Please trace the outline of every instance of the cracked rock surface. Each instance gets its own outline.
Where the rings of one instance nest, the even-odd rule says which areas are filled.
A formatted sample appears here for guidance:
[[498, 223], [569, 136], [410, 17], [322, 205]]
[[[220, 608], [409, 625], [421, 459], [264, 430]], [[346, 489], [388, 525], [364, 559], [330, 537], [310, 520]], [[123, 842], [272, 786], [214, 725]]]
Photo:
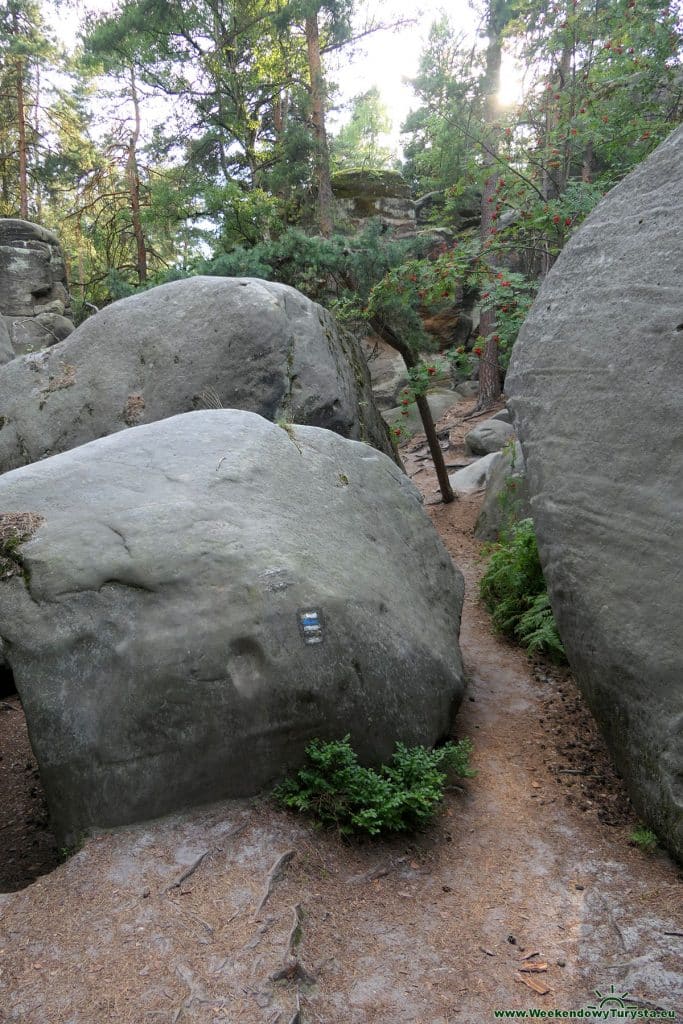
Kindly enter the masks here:
[[[283, 429], [252, 413], [232, 410], [204, 410], [133, 428], [0, 477], [0, 507], [44, 519], [13, 554], [24, 571], [0, 581], [0, 635], [22, 700], [58, 840], [69, 840], [91, 827], [128, 823], [223, 797], [251, 795], [301, 759], [306, 742], [315, 736], [337, 738], [350, 731], [361, 757], [379, 762], [391, 755], [395, 741], [430, 744], [447, 734], [463, 686], [458, 641], [463, 585], [412, 484], [389, 458], [370, 447], [309, 426]], [[304, 613], [315, 613], [318, 629], [307, 629]]]
[[8, 362], [18, 355], [49, 347], [65, 338], [74, 330], [67, 287], [67, 276], [63, 253], [57, 236], [52, 232], [34, 223], [14, 218], [0, 218], [0, 364]]
[[532, 513], [553, 611], [574, 675], [603, 731], [637, 809], [679, 859], [683, 858], [683, 664], [680, 613], [683, 597], [680, 555], [683, 545], [683, 436], [681, 432], [683, 309], [681, 235], [683, 228], [683, 129], [679, 129], [603, 199], [566, 246], [545, 281], [515, 345], [506, 386], [525, 458]]
[[47, 350], [18, 358], [0, 368], [0, 472], [19, 467], [124, 429], [200, 408], [235, 408], [253, 411], [275, 422], [279, 420], [323, 427], [351, 439], [365, 441], [394, 458], [388, 431], [374, 403], [369, 373], [358, 342], [338, 329], [330, 313], [289, 286], [248, 278], [197, 277], [163, 285], [113, 304], [86, 321], [65, 340]]

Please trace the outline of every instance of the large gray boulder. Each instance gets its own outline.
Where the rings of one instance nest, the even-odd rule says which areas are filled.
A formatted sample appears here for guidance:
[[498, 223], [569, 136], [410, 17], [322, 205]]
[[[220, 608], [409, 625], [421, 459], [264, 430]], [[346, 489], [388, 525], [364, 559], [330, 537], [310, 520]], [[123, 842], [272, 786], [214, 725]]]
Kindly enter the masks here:
[[330, 314], [291, 287], [255, 279], [197, 277], [164, 285], [111, 305], [81, 325], [71, 336], [49, 350], [20, 358], [0, 368], [0, 473], [129, 427], [202, 407], [222, 406], [252, 410], [274, 421], [279, 419], [316, 425], [368, 443], [393, 455], [389, 434], [374, 404], [368, 371], [358, 343], [348, 334], [340, 332]]
[[14, 218], [0, 218], [0, 363], [5, 363], [16, 355], [41, 349], [53, 345], [69, 335], [74, 329], [71, 315], [65, 262], [58, 238], [54, 233], [34, 223]]
[[312, 427], [281, 428], [252, 413], [225, 409], [190, 413], [118, 433], [1, 477], [0, 508], [10, 510], [17, 538], [8, 556], [17, 568], [0, 580], [0, 635], [21, 696], [56, 831], [62, 841], [93, 825], [110, 826], [229, 796], [251, 795], [302, 759], [304, 745], [313, 737], [337, 738], [349, 732], [364, 761], [377, 761], [391, 754], [395, 740], [429, 745], [447, 735], [464, 686], [457, 638], [464, 585], [424, 510], [418, 492], [392, 460], [370, 447]]
[[641, 165], [606, 196], [567, 245], [546, 280], [517, 341], [505, 385], [524, 452], [540, 552], [556, 620], [575, 676], [604, 732], [639, 814], [656, 830], [676, 856], [683, 859], [683, 650], [681, 639], [683, 520], [683, 376], [681, 369], [683, 323], [683, 129], [678, 129]]

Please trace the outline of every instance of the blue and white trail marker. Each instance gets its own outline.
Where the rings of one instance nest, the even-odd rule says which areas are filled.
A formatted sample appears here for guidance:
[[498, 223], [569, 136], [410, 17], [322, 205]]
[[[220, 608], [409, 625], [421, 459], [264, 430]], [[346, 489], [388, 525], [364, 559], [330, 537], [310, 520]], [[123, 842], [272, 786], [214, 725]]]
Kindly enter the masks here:
[[308, 608], [298, 612], [299, 626], [305, 644], [311, 645], [323, 642], [323, 621], [322, 612], [319, 610]]

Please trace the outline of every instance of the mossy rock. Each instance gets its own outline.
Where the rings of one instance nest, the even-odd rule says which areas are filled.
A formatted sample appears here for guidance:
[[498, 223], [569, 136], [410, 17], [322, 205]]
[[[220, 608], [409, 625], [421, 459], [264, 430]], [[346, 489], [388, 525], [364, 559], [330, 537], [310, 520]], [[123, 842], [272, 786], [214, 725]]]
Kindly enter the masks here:
[[340, 171], [332, 175], [331, 183], [334, 195], [341, 198], [353, 198], [370, 196], [375, 198], [379, 197], [410, 198], [410, 190], [408, 184], [399, 172], [388, 170], [382, 170], [357, 168]]

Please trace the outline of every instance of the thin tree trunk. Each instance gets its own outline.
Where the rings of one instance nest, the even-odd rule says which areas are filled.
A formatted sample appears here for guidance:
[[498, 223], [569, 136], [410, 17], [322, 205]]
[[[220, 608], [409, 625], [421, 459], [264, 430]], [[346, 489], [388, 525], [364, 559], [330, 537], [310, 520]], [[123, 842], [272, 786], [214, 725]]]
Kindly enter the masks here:
[[[15, 61], [17, 108], [18, 130], [19, 183], [20, 215], [23, 219], [28, 219], [28, 185], [27, 162], [26, 118], [24, 84], [24, 62], [18, 57]], [[14, 36], [19, 38], [19, 24], [17, 11], [15, 6], [12, 11], [12, 23]]]
[[[35, 74], [36, 78], [33, 122], [34, 120], [33, 130], [35, 142], [34, 143], [34, 164], [38, 162], [38, 154], [41, 136], [40, 117], [40, 92], [41, 88], [40, 65], [37, 65]], [[42, 192], [39, 180], [34, 184], [34, 198], [36, 206], [37, 218], [39, 224], [42, 220]]]
[[[455, 496], [451, 486], [428, 401], [426, 395], [418, 395], [415, 399], [425, 432], [444, 503], [452, 502]], [[419, 359], [406, 344], [401, 341], [392, 329], [379, 318], [373, 317], [370, 322], [372, 329], [385, 341], [401, 355], [409, 370], [419, 365]]]
[[134, 127], [129, 140], [127, 165], [126, 166], [131, 207], [131, 218], [137, 253], [136, 266], [139, 283], [144, 284], [147, 279], [147, 255], [146, 244], [141, 220], [140, 187], [139, 169], [137, 159], [137, 147], [140, 135], [141, 125], [139, 102], [135, 77], [135, 69], [130, 67], [130, 77], [131, 95], [134, 111]]
[[[496, 118], [496, 95], [499, 87], [502, 46], [500, 31], [493, 9], [493, 0], [489, 0], [489, 14], [487, 28], [488, 43], [486, 56], [485, 79], [486, 90], [484, 115], [486, 140], [483, 150], [483, 165], [487, 173], [483, 190], [480, 235], [483, 247], [490, 242], [495, 224], [493, 213], [495, 204], [490, 200], [494, 197], [498, 176], [496, 168], [499, 145], [498, 132], [495, 126]], [[477, 405], [470, 415], [476, 415], [492, 407], [501, 396], [501, 384], [499, 367], [495, 309], [481, 312], [479, 333], [484, 345], [484, 350], [479, 365], [479, 389]], [[490, 262], [493, 267], [498, 264], [493, 257]]]
[[318, 20], [317, 13], [305, 17], [305, 31], [310, 81], [311, 121], [314, 137], [315, 175], [317, 190], [318, 223], [321, 234], [327, 238], [331, 235], [333, 227], [333, 196], [330, 177], [330, 165], [325, 123], [325, 94], [321, 60]]

